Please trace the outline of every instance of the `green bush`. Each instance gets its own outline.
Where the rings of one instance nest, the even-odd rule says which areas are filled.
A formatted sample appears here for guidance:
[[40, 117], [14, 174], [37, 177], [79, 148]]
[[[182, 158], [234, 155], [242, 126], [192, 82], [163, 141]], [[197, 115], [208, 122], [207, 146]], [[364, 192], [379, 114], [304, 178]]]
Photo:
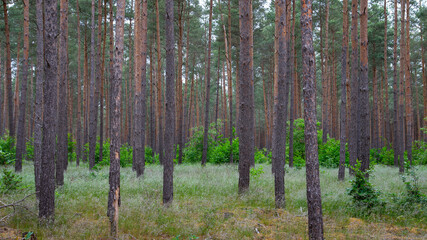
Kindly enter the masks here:
[[153, 153], [153, 151], [151, 147], [150, 146], [146, 146], [145, 149], [145, 160], [146, 164], [159, 164], [159, 155], [157, 153]]
[[359, 211], [365, 213], [370, 213], [374, 207], [384, 206], [384, 203], [379, 199], [380, 193], [376, 190], [375, 190], [373, 186], [369, 181], [367, 174], [369, 174], [373, 171], [370, 169], [365, 172], [360, 170], [361, 165], [358, 160], [357, 163], [354, 167], [350, 166], [354, 171], [355, 178], [350, 181], [351, 187], [347, 189], [347, 194], [351, 196], [354, 206], [355, 204], [355, 209]]
[[12, 137], [8, 135], [4, 135], [4, 136], [0, 138], [0, 165], [9, 165], [14, 163], [16, 156], [15, 139]]
[[76, 142], [74, 142], [71, 134], [69, 132], [68, 135], [68, 161], [72, 161], [75, 160], [76, 156], [75, 154], [75, 150]]
[[412, 147], [413, 161], [414, 164], [417, 165], [426, 165], [427, 163], [427, 142], [421, 141], [415, 141]]
[[3, 174], [0, 180], [0, 193], [4, 194], [22, 188], [22, 177], [17, 175], [12, 172], [12, 170], [7, 170], [5, 167], [3, 170]]
[[378, 164], [388, 165], [390, 166], [394, 165], [394, 153], [393, 149], [387, 149], [387, 147], [385, 145], [383, 148], [379, 149], [370, 149], [370, 160], [373, 165]]
[[26, 142], [26, 154], [25, 158], [26, 160], [30, 160], [30, 161], [34, 160], [34, 138], [30, 138], [30, 140]]
[[[320, 166], [326, 167], [329, 168], [338, 168], [339, 166], [340, 152], [340, 141], [329, 137], [327, 142], [323, 144], [319, 144], [319, 153], [318, 151], [319, 157], [319, 162]], [[346, 163], [348, 163], [348, 154], [346, 150]]]

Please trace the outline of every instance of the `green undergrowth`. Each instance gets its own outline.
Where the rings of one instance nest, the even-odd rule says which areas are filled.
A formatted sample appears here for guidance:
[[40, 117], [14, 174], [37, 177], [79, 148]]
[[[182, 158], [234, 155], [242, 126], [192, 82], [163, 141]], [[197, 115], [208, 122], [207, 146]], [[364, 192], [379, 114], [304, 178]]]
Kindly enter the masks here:
[[[307, 215], [305, 169], [287, 168], [285, 177], [286, 189], [286, 210], [278, 210], [274, 208], [274, 183], [270, 164], [257, 164], [251, 174], [250, 190], [242, 196], [237, 195], [238, 173], [237, 165], [223, 165], [209, 164], [205, 166], [184, 164], [174, 166], [174, 201], [172, 207], [164, 208], [162, 204], [162, 165], [147, 165], [144, 176], [138, 179], [130, 167], [121, 168], [121, 202], [119, 223], [120, 239], [154, 239], [189, 239], [197, 237], [201, 239], [276, 239], [307, 238]], [[108, 167], [89, 173], [87, 164], [82, 164], [78, 169], [73, 163], [65, 174], [65, 185], [56, 190], [55, 224], [50, 227], [38, 226], [37, 216], [24, 209], [17, 208], [17, 213], [6, 222], [7, 226], [25, 231], [32, 231], [42, 239], [104, 239], [108, 237], [109, 223], [106, 213], [108, 186]], [[326, 239], [363, 238], [381, 239], [405, 232], [402, 236], [414, 239], [427, 234], [426, 215], [409, 215], [403, 212], [390, 214], [384, 211], [363, 216], [355, 215], [352, 209], [352, 202], [345, 190], [350, 187], [349, 177], [344, 182], [337, 181], [337, 169], [321, 167], [320, 171], [322, 199]], [[377, 166], [369, 179], [372, 185], [384, 194], [379, 197], [389, 200], [389, 208], [400, 208], [391, 195], [403, 201], [409, 185], [404, 183], [395, 167]], [[25, 162], [21, 176], [23, 185], [31, 185], [27, 188], [16, 190], [9, 194], [0, 195], [0, 201], [7, 202], [17, 200], [34, 191], [34, 177], [31, 163]], [[421, 165], [417, 171], [417, 189], [422, 193], [427, 193], [427, 168]], [[24, 205], [33, 212], [37, 212], [37, 205], [34, 195], [25, 201]], [[405, 181], [411, 181], [408, 176]], [[10, 209], [1, 213], [6, 214]]]

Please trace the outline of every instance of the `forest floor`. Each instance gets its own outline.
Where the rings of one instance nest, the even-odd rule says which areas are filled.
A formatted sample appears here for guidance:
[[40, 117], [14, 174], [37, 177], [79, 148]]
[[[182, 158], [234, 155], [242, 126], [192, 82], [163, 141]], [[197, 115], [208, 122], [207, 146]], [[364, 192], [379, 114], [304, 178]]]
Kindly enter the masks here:
[[[278, 210], [274, 208], [274, 186], [270, 165], [256, 165], [257, 173], [252, 173], [250, 190], [244, 196], [238, 196], [237, 191], [238, 176], [237, 165], [209, 165], [204, 168], [198, 165], [185, 165], [175, 166], [174, 179], [174, 203], [169, 209], [162, 206], [162, 167], [151, 165], [146, 167], [144, 178], [137, 179], [131, 168], [121, 168], [121, 202], [119, 222], [120, 239], [304, 239], [308, 239], [305, 169], [288, 169], [286, 175], [286, 210]], [[18, 207], [13, 216], [0, 223], [0, 230], [6, 227], [24, 232], [33, 231], [38, 239], [108, 239], [109, 229], [109, 221], [106, 215], [108, 184], [108, 166], [91, 174], [85, 164], [76, 169], [73, 162], [65, 174], [65, 185], [56, 190], [55, 223], [49, 227], [38, 225], [37, 216], [37, 202], [34, 196], [29, 197], [23, 203], [30, 211]], [[344, 182], [337, 181], [337, 169], [320, 168], [325, 239], [427, 239], [426, 206], [421, 207], [421, 215], [402, 214], [398, 215], [389, 213], [387, 209], [378, 214], [364, 215], [358, 214], [346, 192], [350, 185], [348, 176]], [[376, 166], [370, 179], [374, 187], [379, 190], [384, 198], [402, 196], [407, 192], [396, 167]], [[22, 175], [25, 188], [6, 195], [0, 195], [0, 202], [10, 203], [34, 192], [34, 178], [32, 164], [28, 162], [24, 166]], [[419, 184], [421, 192], [427, 193], [427, 166], [418, 167]], [[0, 209], [0, 219], [9, 213], [14, 209]]]

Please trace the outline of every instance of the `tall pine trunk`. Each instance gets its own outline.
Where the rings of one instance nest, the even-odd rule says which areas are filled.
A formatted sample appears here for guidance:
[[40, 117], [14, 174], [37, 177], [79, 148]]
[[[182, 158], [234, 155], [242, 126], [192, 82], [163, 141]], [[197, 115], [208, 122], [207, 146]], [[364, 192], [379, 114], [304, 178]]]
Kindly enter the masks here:
[[59, 61], [59, 86], [58, 109], [58, 130], [56, 171], [56, 184], [60, 186], [64, 184], [64, 173], [65, 167], [68, 161], [68, 149], [67, 126], [67, 109], [68, 101], [67, 97], [68, 68], [68, 56], [67, 52], [68, 38], [68, 0], [60, 0], [60, 24], [59, 47], [58, 59]]
[[10, 32], [8, 19], [8, 15], [7, 0], [3, 0], [4, 21], [5, 27], [5, 33], [6, 55], [6, 84], [5, 88], [6, 92], [5, 98], [6, 100], [4, 104], [5, 104], [5, 110], [7, 105], [8, 113], [9, 133], [10, 137], [15, 135], [15, 131], [13, 113], [12, 90], [12, 84], [11, 61], [11, 57], [10, 36]]
[[306, 154], [306, 171], [307, 193], [308, 217], [308, 230], [310, 239], [323, 239], [323, 227], [322, 210], [320, 184], [318, 154], [317, 134], [316, 121], [316, 96], [315, 73], [315, 62], [313, 44], [312, 21], [312, 4], [311, 0], [302, 0], [301, 5], [301, 22], [302, 44], [303, 82], [304, 81], [303, 91], [304, 97], [305, 146]]
[[44, 33], [44, 45], [49, 47], [44, 49], [45, 62], [44, 69], [44, 77], [45, 77], [43, 98], [44, 102], [43, 111], [43, 137], [41, 148], [41, 163], [40, 186], [39, 217], [41, 221], [53, 222], [54, 218], [55, 202], [55, 147], [56, 135], [57, 97], [57, 83], [58, 79], [57, 62], [57, 27], [58, 23], [57, 16], [57, 0], [44, 0], [44, 14], [45, 18]]
[[125, 0], [118, 0], [117, 5], [115, 37], [114, 60], [113, 70], [114, 74], [111, 78], [110, 84], [111, 82], [110, 105], [111, 109], [110, 130], [111, 141], [110, 150], [110, 164], [109, 179], [110, 187], [108, 197], [108, 210], [107, 215], [109, 216], [110, 224], [110, 235], [116, 238], [118, 235], [118, 221], [120, 201], [120, 148], [121, 144], [120, 137], [120, 129], [121, 115], [120, 111], [121, 101], [122, 66], [123, 61], [124, 29], [125, 7]]
[[166, 0], [165, 4], [166, 14], [166, 85], [166, 98], [165, 121], [170, 125], [165, 131], [164, 141], [165, 147], [165, 156], [163, 164], [164, 165], [163, 184], [163, 204], [167, 206], [171, 206], [173, 199], [173, 159], [175, 155], [173, 144], [174, 143], [175, 117], [175, 73], [174, 50], [174, 4], [173, 0]]
[[81, 45], [80, 24], [80, 15], [79, 0], [76, 0], [77, 22], [77, 42], [78, 46], [77, 59], [77, 109], [77, 120], [76, 124], [77, 132], [76, 136], [77, 140], [76, 153], [76, 166], [79, 166], [80, 161], [82, 152], [81, 125], [81, 92]]
[[[351, 57], [351, 77], [350, 90], [351, 94], [350, 99], [350, 108], [349, 131], [349, 161], [351, 166], [355, 166], [358, 155], [358, 116], [358, 107], [359, 103], [358, 99], [359, 89], [358, 72], [359, 68], [358, 47], [358, 15], [359, 17], [358, 8], [358, 0], [352, 0], [352, 10], [351, 33], [351, 44], [352, 48]], [[353, 171], [350, 167], [349, 170], [350, 174], [353, 174]]]
[[251, 51], [251, 46], [253, 34], [251, 24], [251, 12], [252, 0], [239, 0], [239, 13], [240, 35], [239, 74], [239, 81], [238, 83], [240, 103], [239, 101], [238, 136], [240, 137], [239, 150], [239, 177], [238, 190], [240, 194], [248, 190], [250, 179], [250, 167], [254, 161], [254, 123], [253, 72], [253, 61]]
[[346, 85], [348, 84], [347, 73], [347, 66], [348, 40], [348, 0], [343, 0], [343, 37], [342, 42], [341, 65], [341, 94], [340, 117], [340, 155], [339, 166], [338, 179], [343, 181], [345, 177], [345, 170], [346, 148], [346, 143], [347, 139], [346, 132], [346, 127], [348, 119], [346, 119], [346, 98], [347, 100], [346, 91]]
[[22, 172], [22, 160], [26, 151], [25, 148], [26, 147], [25, 142], [25, 119], [27, 96], [27, 84], [29, 61], [28, 63], [29, 53], [29, 0], [24, 0], [24, 58], [22, 76], [21, 87], [20, 91], [19, 112], [19, 117], [17, 129], [17, 142], [16, 151], [15, 172]]
[[274, 102], [273, 130], [272, 153], [272, 168], [274, 168], [275, 190], [275, 204], [276, 208], [285, 208], [285, 195], [284, 172], [285, 160], [286, 138], [286, 127], [285, 123], [287, 119], [287, 100], [286, 96], [287, 86], [286, 72], [287, 68], [286, 62], [287, 54], [286, 27], [287, 29], [286, 12], [286, 0], [277, 0], [277, 4], [276, 13], [279, 17], [278, 28], [278, 60], [277, 64], [278, 68], [277, 91]]
[[209, 114], [210, 92], [210, 73], [211, 53], [211, 49], [212, 27], [212, 10], [213, 0], [210, 0], [209, 22], [208, 39], [207, 61], [206, 75], [205, 95], [206, 93], [205, 98], [204, 129], [203, 146], [202, 159], [201, 163], [203, 167], [206, 164], [207, 160], [208, 141], [209, 119]]

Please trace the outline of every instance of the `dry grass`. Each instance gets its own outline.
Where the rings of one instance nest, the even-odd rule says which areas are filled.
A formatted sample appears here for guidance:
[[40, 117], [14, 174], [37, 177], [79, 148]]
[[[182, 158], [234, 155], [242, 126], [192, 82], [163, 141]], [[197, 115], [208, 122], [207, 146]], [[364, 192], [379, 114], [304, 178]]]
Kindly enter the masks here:
[[[307, 231], [305, 175], [305, 169], [290, 169], [286, 175], [286, 210], [274, 210], [274, 187], [269, 165], [263, 165], [265, 171], [258, 179], [251, 182], [250, 192], [242, 196], [237, 195], [238, 174], [236, 165], [225, 165], [219, 166], [209, 165], [203, 168], [197, 165], [175, 166], [174, 179], [174, 204], [169, 208], [164, 208], [161, 203], [162, 195], [162, 166], [148, 166], [143, 178], [137, 179], [130, 168], [122, 169], [121, 180], [120, 239], [197, 239], [272, 239], [307, 239]], [[108, 185], [108, 167], [91, 174], [85, 166], [78, 168], [71, 166], [65, 175], [65, 186], [57, 189], [56, 202], [55, 223], [49, 227], [38, 225], [37, 216], [20, 209], [5, 225], [12, 228], [24, 231], [33, 231], [39, 239], [108, 239], [109, 224], [106, 212]], [[427, 224], [420, 219], [403, 216], [392, 216], [385, 214], [379, 214], [361, 219], [353, 217], [350, 199], [345, 192], [349, 181], [337, 182], [337, 169], [321, 169], [322, 196], [326, 239], [427, 239]], [[406, 190], [395, 168], [378, 166], [371, 178], [374, 186], [383, 192], [399, 194]], [[9, 202], [20, 198], [34, 190], [33, 167], [27, 162], [21, 175], [28, 188], [9, 195], [0, 196], [1, 202]], [[419, 171], [422, 192], [427, 193], [427, 167], [421, 167]], [[26, 201], [27, 206], [36, 212], [38, 207], [34, 196]], [[5, 215], [8, 210], [0, 211], [0, 217]]]

